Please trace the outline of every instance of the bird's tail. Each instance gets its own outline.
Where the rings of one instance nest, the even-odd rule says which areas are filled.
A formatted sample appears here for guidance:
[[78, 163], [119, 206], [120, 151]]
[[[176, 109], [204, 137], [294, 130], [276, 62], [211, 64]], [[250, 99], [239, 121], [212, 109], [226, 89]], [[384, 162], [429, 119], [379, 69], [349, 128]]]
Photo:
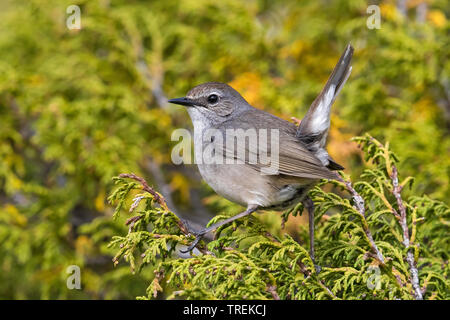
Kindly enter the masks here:
[[315, 153], [318, 152], [317, 157], [326, 165], [335, 165], [340, 168], [329, 168], [332, 169], [342, 169], [342, 167], [334, 162], [328, 155], [324, 149], [330, 124], [330, 109], [336, 98], [350, 75], [352, 69], [351, 65], [351, 61], [354, 51], [353, 47], [349, 44], [340, 58], [323, 89], [311, 105], [306, 115], [302, 120], [297, 131], [297, 137], [306, 144], [311, 151]]

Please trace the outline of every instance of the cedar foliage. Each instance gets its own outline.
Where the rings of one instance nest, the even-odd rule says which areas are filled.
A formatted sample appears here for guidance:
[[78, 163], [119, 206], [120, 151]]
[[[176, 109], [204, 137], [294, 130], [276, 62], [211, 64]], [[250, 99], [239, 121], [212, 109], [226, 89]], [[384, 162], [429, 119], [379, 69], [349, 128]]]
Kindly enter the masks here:
[[[126, 235], [113, 237], [110, 245], [118, 250], [113, 260], [117, 265], [122, 258], [129, 263], [133, 272], [150, 267], [154, 268], [154, 276], [147, 289], [146, 295], [137, 298], [146, 299], [158, 298], [158, 292], [163, 292], [167, 298], [208, 299], [449, 299], [448, 263], [450, 208], [443, 203], [426, 197], [412, 196], [407, 199], [402, 198], [401, 191], [413, 183], [411, 176], [399, 180], [396, 164], [398, 158], [389, 148], [389, 144], [383, 145], [371, 136], [353, 138], [365, 152], [367, 160], [374, 164], [365, 169], [357, 182], [353, 184], [345, 178], [332, 181], [337, 187], [350, 191], [351, 198], [332, 192], [324, 192], [321, 187], [326, 181], [315, 187], [310, 194], [316, 206], [317, 238], [316, 260], [322, 269], [318, 274], [306, 246], [287, 234], [274, 235], [254, 216], [238, 220], [229, 225], [218, 228], [215, 240], [199, 245], [192, 258], [181, 258], [176, 254], [181, 245], [188, 245], [193, 239], [183, 222], [167, 208], [162, 196], [149, 187], [143, 179], [133, 175], [123, 174], [113, 179], [118, 186], [108, 199], [112, 202], [117, 202], [114, 218], [119, 216], [131, 191], [137, 189], [143, 191], [134, 195], [129, 211], [137, 214], [128, 220], [129, 230]], [[282, 214], [284, 219], [303, 212], [302, 204]], [[228, 217], [225, 213], [211, 219], [210, 224]], [[414, 272], [418, 272], [418, 279], [414, 280]]]
[[[104, 201], [114, 185], [110, 178], [120, 172], [133, 172], [145, 178], [161, 192], [168, 190], [178, 212], [237, 213], [239, 207], [216, 195], [196, 178], [194, 167], [173, 165], [170, 158], [171, 149], [170, 134], [175, 128], [188, 128], [190, 121], [184, 109], [164, 104], [164, 97], [180, 97], [195, 85], [207, 81], [229, 82], [253, 105], [286, 119], [302, 116], [323, 86], [346, 44], [351, 42], [355, 49], [352, 75], [333, 106], [328, 148], [333, 157], [347, 168], [345, 172], [357, 177], [364, 166], [357, 148], [348, 139], [368, 131], [382, 141], [389, 141], [402, 160], [397, 167], [402, 174], [415, 176], [416, 182], [402, 193], [406, 197], [425, 194], [449, 204], [450, 194], [450, 112], [449, 96], [450, 52], [448, 37], [450, 10], [447, 0], [410, 1], [406, 14], [399, 11], [394, 0], [375, 0], [381, 11], [381, 29], [367, 29], [367, 0], [292, 0], [278, 1], [256, 0], [157, 0], [1, 0], [0, 8], [0, 299], [133, 299], [144, 291], [153, 274], [152, 268], [144, 268], [140, 274], [132, 275], [126, 264], [112, 265], [115, 249], [106, 247], [112, 236], [126, 233], [125, 214], [115, 221], [111, 219], [113, 208]], [[81, 30], [69, 30], [66, 25], [67, 7], [75, 4], [81, 8]], [[68, 265], [78, 265], [81, 269], [82, 290], [67, 290]], [[280, 215], [262, 213], [257, 216], [274, 236], [280, 236]], [[295, 217], [285, 224], [293, 238], [307, 245], [307, 233], [298, 228]], [[416, 12], [420, 4], [425, 4], [428, 13], [420, 21]]]

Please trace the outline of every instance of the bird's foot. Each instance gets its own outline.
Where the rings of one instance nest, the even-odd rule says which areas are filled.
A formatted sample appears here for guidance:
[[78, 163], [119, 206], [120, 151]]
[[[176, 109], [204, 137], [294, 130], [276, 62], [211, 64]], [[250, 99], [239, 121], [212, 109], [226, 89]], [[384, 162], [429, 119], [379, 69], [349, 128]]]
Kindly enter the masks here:
[[321, 272], [322, 268], [322, 267], [316, 264], [314, 264], [315, 270], [317, 275], [318, 274]]
[[193, 242], [184, 250], [180, 250], [181, 253], [187, 253], [193, 250], [201, 239], [202, 239], [207, 232], [206, 231], [208, 230], [204, 229], [199, 232], [190, 232], [191, 234], [195, 236], [195, 238]]
[[310, 253], [310, 257], [313, 263], [316, 273], [317, 274], [319, 274], [321, 272], [322, 268], [322, 267], [317, 264], [316, 265], [315, 257], [313, 253]]

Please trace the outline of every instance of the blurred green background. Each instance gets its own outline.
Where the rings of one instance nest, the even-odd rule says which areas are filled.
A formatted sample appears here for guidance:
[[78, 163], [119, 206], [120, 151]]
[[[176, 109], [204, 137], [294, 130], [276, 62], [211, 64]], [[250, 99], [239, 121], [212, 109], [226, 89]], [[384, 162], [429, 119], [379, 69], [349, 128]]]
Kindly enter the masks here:
[[[2, 0], [0, 4], [0, 299], [132, 299], [145, 292], [151, 272], [133, 275], [125, 262], [113, 267], [111, 250], [105, 246], [113, 235], [127, 233], [124, 213], [120, 221], [112, 221], [112, 207], [104, 200], [114, 187], [110, 178], [124, 172], [133, 172], [144, 177], [164, 194], [171, 209], [202, 226], [218, 211], [240, 209], [217, 196], [201, 181], [195, 165], [173, 166], [170, 156], [172, 147], [171, 134], [175, 128], [191, 128], [191, 122], [183, 108], [165, 103], [167, 99], [182, 96], [192, 87], [206, 81], [228, 82], [252, 104], [288, 120], [293, 116], [301, 118], [324, 84], [347, 43], [351, 42], [355, 49], [352, 75], [333, 107], [328, 149], [331, 156], [346, 167], [346, 173], [356, 176], [362, 171], [363, 158], [350, 137], [368, 132], [382, 141], [390, 141], [392, 149], [400, 156], [400, 172], [417, 177], [411, 193], [426, 194], [449, 204], [450, 148], [450, 79], [449, 6], [446, 0], [370, 1], [354, 0], [268, 1], [207, 0], [161, 1], [104, 0], [95, 1]], [[78, 265], [81, 269], [81, 290], [69, 290], [66, 286], [68, 265]], [[68, 30], [66, 7], [74, 4], [81, 8], [81, 30]], [[381, 10], [381, 29], [369, 29], [367, 7], [374, 4]], [[267, 218], [279, 224], [279, 214]]]

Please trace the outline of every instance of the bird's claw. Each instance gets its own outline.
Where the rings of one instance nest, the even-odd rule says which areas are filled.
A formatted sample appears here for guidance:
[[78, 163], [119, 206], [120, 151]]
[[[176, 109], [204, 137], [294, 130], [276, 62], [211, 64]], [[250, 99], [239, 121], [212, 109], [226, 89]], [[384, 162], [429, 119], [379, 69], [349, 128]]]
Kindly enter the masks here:
[[200, 233], [195, 232], [191, 232], [195, 237], [194, 241], [188, 246], [186, 250], [180, 250], [181, 253], [187, 253], [193, 250], [201, 239], [202, 239], [205, 233], [199, 232]]
[[314, 264], [315, 270], [317, 275], [318, 274], [321, 272], [322, 268], [322, 267], [316, 264]]

